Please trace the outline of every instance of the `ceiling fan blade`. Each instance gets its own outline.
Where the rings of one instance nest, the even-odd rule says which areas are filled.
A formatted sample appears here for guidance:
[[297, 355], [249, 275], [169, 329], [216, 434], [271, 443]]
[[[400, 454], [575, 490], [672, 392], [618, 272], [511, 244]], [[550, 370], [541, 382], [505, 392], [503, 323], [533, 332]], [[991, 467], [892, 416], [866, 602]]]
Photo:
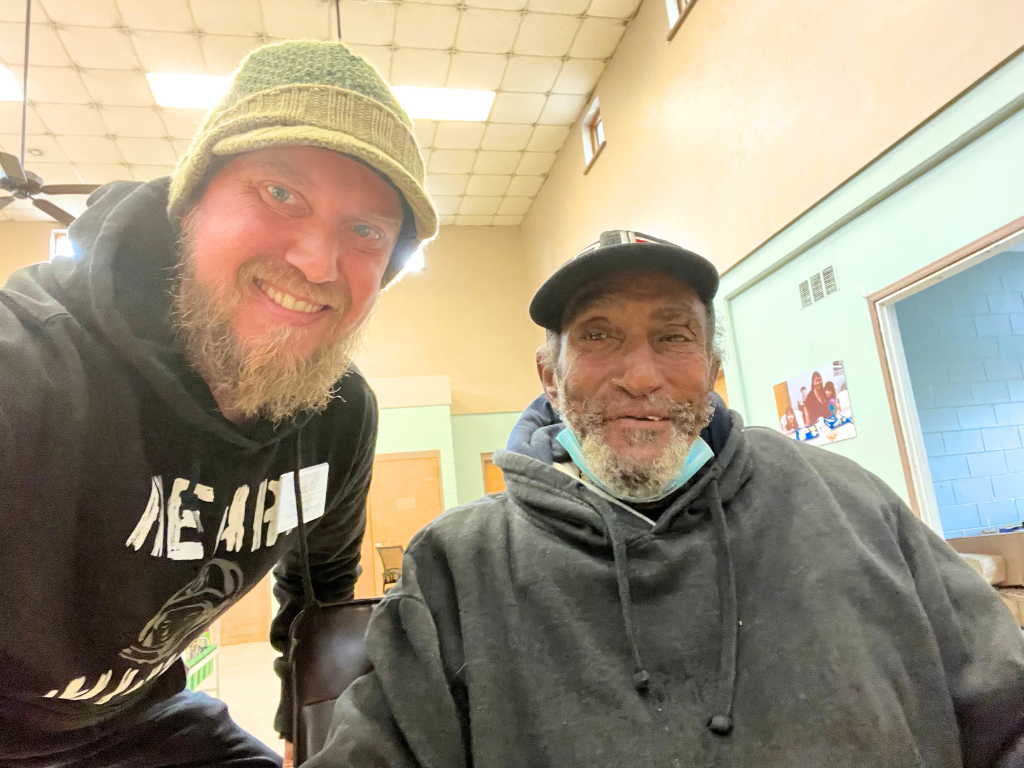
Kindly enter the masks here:
[[17, 182], [25, 182], [26, 178], [25, 174], [17, 157], [13, 155], [0, 151], [0, 178], [7, 177]]
[[1, 210], [12, 203], [17, 199], [13, 197], [6, 197], [4, 198], [0, 198], [0, 210]]
[[75, 219], [75, 217], [49, 201], [44, 199], [34, 199], [33, 197], [32, 202], [34, 206], [43, 211], [60, 223], [67, 228]]
[[90, 194], [102, 185], [93, 184], [55, 184], [51, 185], [45, 185], [41, 187], [40, 192], [46, 194], [52, 195], [69, 194]]

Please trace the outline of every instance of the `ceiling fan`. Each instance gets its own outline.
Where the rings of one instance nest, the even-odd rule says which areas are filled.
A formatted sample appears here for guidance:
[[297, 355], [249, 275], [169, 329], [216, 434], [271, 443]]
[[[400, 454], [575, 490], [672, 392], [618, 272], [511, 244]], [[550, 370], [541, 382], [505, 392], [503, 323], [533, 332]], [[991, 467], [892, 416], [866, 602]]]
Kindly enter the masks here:
[[25, 169], [24, 162], [25, 155], [28, 85], [29, 48], [31, 29], [31, 0], [26, 0], [25, 44], [24, 48], [23, 96], [20, 157], [0, 151], [0, 189], [9, 192], [9, 196], [0, 198], [0, 211], [18, 199], [29, 199], [36, 208], [44, 212], [65, 227], [69, 226], [75, 219], [73, 215], [46, 199], [38, 199], [36, 195], [89, 194], [100, 186], [93, 184], [60, 184], [46, 185], [40, 176]]

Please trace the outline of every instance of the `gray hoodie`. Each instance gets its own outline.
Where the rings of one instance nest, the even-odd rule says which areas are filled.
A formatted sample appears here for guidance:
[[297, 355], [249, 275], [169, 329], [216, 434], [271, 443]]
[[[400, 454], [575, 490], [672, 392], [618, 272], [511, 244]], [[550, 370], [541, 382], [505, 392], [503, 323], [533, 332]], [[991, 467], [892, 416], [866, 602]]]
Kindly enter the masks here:
[[[557, 431], [532, 409], [514, 434], [524, 453], [498, 452], [494, 460], [505, 472], [509, 490], [446, 513], [417, 534], [406, 553], [402, 581], [381, 603], [368, 629], [368, 648], [375, 670], [352, 685], [336, 706], [331, 742], [308, 766], [428, 766], [432, 768], [610, 766], [1014, 766], [1024, 764], [1024, 644], [1021, 632], [996, 595], [877, 478], [843, 457], [761, 428], [744, 428], [738, 415], [718, 408], [712, 423], [714, 457], [653, 526], [536, 457], [543, 429], [549, 442]], [[548, 445], [548, 463], [560, 454]]]

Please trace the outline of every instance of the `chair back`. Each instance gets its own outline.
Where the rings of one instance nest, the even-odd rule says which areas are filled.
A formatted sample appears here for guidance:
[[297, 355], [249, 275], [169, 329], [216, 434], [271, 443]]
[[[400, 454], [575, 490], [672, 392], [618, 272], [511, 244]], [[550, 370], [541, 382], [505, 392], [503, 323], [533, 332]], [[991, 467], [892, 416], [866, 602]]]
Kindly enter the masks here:
[[404, 552], [404, 548], [400, 545], [388, 546], [377, 544], [376, 549], [383, 566], [383, 585], [385, 588], [389, 585], [397, 582], [401, 575]]
[[292, 711], [295, 766], [300, 765], [324, 747], [330, 726], [335, 702], [352, 682], [371, 671], [372, 665], [365, 650], [365, 633], [373, 610], [382, 598], [370, 598], [339, 603], [308, 606], [296, 617], [290, 630], [291, 646], [290, 658], [291, 662]]

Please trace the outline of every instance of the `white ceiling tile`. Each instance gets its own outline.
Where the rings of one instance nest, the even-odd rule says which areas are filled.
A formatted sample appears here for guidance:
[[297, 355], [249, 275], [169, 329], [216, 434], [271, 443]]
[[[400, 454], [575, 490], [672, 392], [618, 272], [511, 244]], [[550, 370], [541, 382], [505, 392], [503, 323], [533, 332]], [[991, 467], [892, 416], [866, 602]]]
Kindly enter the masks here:
[[[0, 4], [0, 21], [7, 21], [24, 23], [25, 15], [25, 7], [23, 3], [17, 2], [5, 2]], [[33, 3], [32, 12], [32, 23], [43, 23], [49, 21], [49, 18], [43, 7], [38, 3]]]
[[108, 129], [98, 109], [91, 105], [59, 104], [39, 104], [37, 108], [40, 116], [45, 123], [50, 132], [59, 137], [70, 136], [104, 136], [108, 134]]
[[604, 69], [605, 65], [604, 61], [589, 59], [567, 59], [552, 88], [553, 93], [560, 94], [568, 94], [585, 95], [591, 92]]
[[80, 27], [62, 27], [59, 33], [62, 40], [75, 65], [81, 68], [92, 68], [136, 70], [140, 67], [130, 40], [125, 32], [119, 29]]
[[247, 36], [210, 35], [200, 35], [200, 43], [210, 74], [225, 75], [233, 73], [244, 58], [253, 50], [263, 45], [262, 38]]
[[473, 168], [473, 174], [490, 174], [505, 175], [514, 173], [522, 158], [522, 152], [500, 151], [480, 151]]
[[376, 46], [353, 44], [347, 46], [354, 53], [364, 57], [374, 65], [386, 81], [390, 82], [390, 75], [392, 52], [390, 47], [386, 46]]
[[144, 75], [138, 71], [98, 69], [81, 70], [81, 75], [89, 92], [96, 103], [104, 105], [121, 106], [155, 106], [155, 100]]
[[331, 3], [321, 0], [262, 0], [262, 11], [266, 34], [273, 37], [287, 39], [329, 39], [334, 37], [334, 27], [331, 20], [333, 15]]
[[439, 220], [439, 226], [450, 226], [455, 224], [456, 220], [456, 216], [452, 215], [439, 215], [438, 222]]
[[536, 122], [544, 106], [547, 96], [539, 93], [514, 93], [502, 92], [497, 94], [490, 113], [490, 120], [501, 123], [513, 123], [532, 124]]
[[186, 0], [116, 0], [125, 24], [131, 29], [188, 32], [194, 31], [195, 24]]
[[447, 196], [462, 195], [468, 183], [469, 176], [464, 174], [429, 174], [426, 178], [426, 189], [431, 196], [438, 195]]
[[590, 4], [587, 10], [587, 15], [592, 16], [617, 18], [622, 19], [628, 19], [632, 17], [640, 3], [640, 0], [593, 0]]
[[175, 168], [174, 165], [151, 165], [138, 164], [130, 166], [130, 170], [134, 179], [138, 181], [147, 181], [169, 175], [173, 174]]
[[393, 44], [396, 9], [395, 4], [388, 2], [375, 2], [364, 0], [344, 0], [341, 4], [342, 39], [346, 44], [353, 43], [375, 45], [389, 45]]
[[416, 48], [449, 49], [453, 46], [460, 13], [459, 9], [445, 6], [410, 3], [403, 3], [398, 7], [394, 41], [396, 45]]
[[437, 124], [435, 121], [425, 120], [413, 120], [413, 131], [418, 144], [422, 148], [427, 147], [431, 147], [435, 135]]
[[[61, 208], [76, 217], [80, 216], [87, 208], [86, 202], [89, 196], [87, 195], [59, 195], [55, 196], [48, 196], [49, 199]], [[61, 181], [52, 183], [80, 183], [79, 177], [75, 172], [73, 166], [67, 165], [67, 170], [60, 174]]]
[[516, 226], [521, 224], [523, 220], [523, 216], [505, 216], [499, 215], [494, 217], [493, 224], [497, 226]]
[[540, 93], [546, 93], [550, 91], [564, 60], [557, 58], [530, 56], [511, 56], [500, 88], [506, 91]]
[[553, 14], [581, 15], [586, 11], [592, 0], [529, 0], [527, 4], [527, 11], [531, 12]]
[[[26, 163], [34, 162], [47, 163], [66, 163], [70, 161], [63, 149], [58, 145], [52, 136], [44, 135], [26, 136]], [[6, 152], [16, 155], [20, 153], [20, 134], [11, 134], [9, 135], [0, 135], [0, 144]], [[31, 150], [41, 151], [43, 155], [34, 155]]]
[[[73, 166], [67, 162], [36, 162], [34, 158], [26, 157], [26, 163], [27, 169], [41, 176], [45, 184], [55, 184], [82, 183]], [[57, 195], [48, 198], [62, 207], [68, 209], [67, 203], [77, 196]]]
[[[121, 25], [121, 19], [113, 0], [44, 0], [42, 3], [51, 19], [55, 24], [106, 27], [117, 27]], [[34, 7], [40, 6], [40, 2], [34, 2]]]
[[[33, 23], [31, 33], [30, 56], [30, 66], [70, 66], [71, 62], [58, 36], [52, 26]], [[0, 58], [9, 64], [22, 64], [24, 60], [24, 23], [0, 22]], [[1, 7], [7, 3], [0, 3]]]
[[395, 85], [431, 87], [440, 87], [444, 85], [448, 72], [451, 54], [447, 51], [406, 48], [398, 48], [393, 52], [391, 66], [391, 83]]
[[438, 149], [463, 149], [474, 150], [479, 148], [482, 140], [486, 124], [482, 122], [457, 122], [443, 121], [438, 123], [432, 146]]
[[527, 0], [466, 0], [465, 4], [467, 7], [491, 9], [521, 11], [526, 7]]
[[57, 141], [74, 164], [114, 164], [123, 161], [113, 140], [103, 137], [81, 136], [58, 136]]
[[203, 110], [173, 108], [162, 108], [161, 113], [169, 135], [175, 138], [191, 139], [195, 133], [205, 115]]
[[511, 197], [532, 197], [536, 195], [542, 185], [544, 180], [544, 176], [531, 176], [517, 175], [512, 180], [505, 194]]
[[540, 175], [548, 173], [557, 156], [555, 153], [535, 152], [525, 152], [522, 160], [516, 171], [517, 175]]
[[501, 54], [469, 53], [456, 51], [453, 54], [446, 87], [457, 88], [495, 90], [499, 88], [507, 63], [507, 57]]
[[457, 48], [463, 51], [491, 53], [508, 53], [512, 48], [522, 14], [511, 11], [487, 10], [471, 8], [464, 10], [458, 32]]
[[522, 125], [491, 123], [486, 130], [482, 146], [486, 150], [498, 150], [515, 151], [524, 149], [528, 142], [533, 129], [528, 125]]
[[462, 196], [432, 196], [432, 200], [439, 215], [449, 215], [453, 216], [457, 213], [461, 204]]
[[172, 139], [171, 142], [176, 158], [179, 159], [185, 154], [190, 145], [190, 141], [183, 139]]
[[110, 106], [101, 108], [101, 113], [109, 129], [111, 135], [119, 137], [164, 137], [168, 134], [157, 107]]
[[262, 13], [259, 0], [231, 0], [227, 3], [223, 0], [189, 0], [198, 29], [202, 32], [210, 34], [237, 35], [262, 35], [264, 31], [262, 21]]
[[75, 167], [83, 183], [104, 184], [112, 181], [132, 179], [131, 171], [125, 164], [94, 164], [78, 163]]
[[493, 222], [493, 216], [458, 215], [455, 224], [465, 226], [490, 226]]
[[580, 24], [580, 19], [573, 16], [538, 14], [525, 14], [514, 48], [514, 52], [518, 54], [545, 56], [563, 56], [567, 54]]
[[486, 197], [474, 197], [466, 195], [462, 201], [459, 211], [459, 215], [494, 215], [502, 201], [502, 197], [498, 196]]
[[615, 50], [625, 31], [625, 22], [618, 19], [594, 18], [586, 18], [583, 22], [570, 51], [572, 57], [605, 59], [611, 57]]
[[[22, 103], [2, 101], [0, 105], [0, 133], [8, 134], [21, 133], [22, 110]], [[48, 133], [48, 129], [41, 119], [36, 107], [30, 104], [27, 110], [27, 131], [28, 135]]]
[[527, 212], [532, 202], [532, 198], [524, 197], [505, 197], [496, 213], [502, 215], [515, 215], [513, 216], [523, 215]]
[[568, 126], [574, 124], [586, 104], [586, 98], [583, 96], [551, 94], [538, 121], [542, 124]]
[[530, 151], [551, 152], [557, 152], [562, 146], [569, 133], [570, 129], [564, 126], [556, 126], [540, 125], [535, 128], [526, 149]]
[[502, 175], [472, 175], [466, 190], [466, 195], [485, 196], [501, 196], [505, 194], [512, 180], [512, 176]]
[[[84, 104], [91, 102], [91, 98], [76, 69], [66, 67], [35, 67], [29, 66], [28, 93], [30, 101], [35, 103]], [[21, 83], [22, 67], [10, 67], [11, 71], [15, 74], [17, 81]]]
[[420, 149], [420, 155], [422, 162], [424, 168], [428, 167], [430, 158], [433, 151], [432, 149]]
[[197, 37], [193, 34], [149, 31], [132, 31], [130, 34], [143, 67], [148, 72], [163, 72], [207, 74], [206, 68]]
[[[431, 155], [428, 171], [435, 174], [468, 174], [473, 168], [477, 152], [470, 150], [446, 150], [435, 149]], [[449, 194], [463, 194], [461, 192]]]
[[116, 142], [126, 162], [132, 165], [172, 165], [177, 161], [170, 140], [149, 138], [118, 138]]
[[49, 215], [37, 209], [27, 200], [23, 200], [7, 206], [3, 212], [7, 216], [7, 220], [20, 221], [44, 221], [52, 224], [53, 220]]

